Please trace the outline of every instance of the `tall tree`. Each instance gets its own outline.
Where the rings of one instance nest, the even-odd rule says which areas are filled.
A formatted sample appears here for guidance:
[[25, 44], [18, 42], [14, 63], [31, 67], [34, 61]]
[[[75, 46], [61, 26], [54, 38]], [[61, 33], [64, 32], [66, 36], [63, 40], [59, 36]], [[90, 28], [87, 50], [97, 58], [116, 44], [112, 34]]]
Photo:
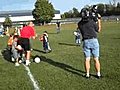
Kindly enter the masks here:
[[102, 4], [98, 4], [97, 7], [98, 5], [98, 12], [102, 17], [106, 12], [106, 5]]
[[4, 23], [3, 21], [3, 25], [6, 29], [6, 27], [11, 27], [12, 26], [12, 22], [10, 18], [8, 17], [6, 17]]
[[49, 1], [50, 0], [37, 0], [35, 4], [35, 8], [32, 13], [34, 18], [35, 18], [35, 21], [39, 22], [37, 23], [42, 23], [43, 24], [51, 21], [54, 16], [54, 14], [55, 10], [53, 6]]
[[73, 8], [73, 16], [74, 18], [79, 17], [80, 17], [80, 14], [78, 10], [79, 9]]

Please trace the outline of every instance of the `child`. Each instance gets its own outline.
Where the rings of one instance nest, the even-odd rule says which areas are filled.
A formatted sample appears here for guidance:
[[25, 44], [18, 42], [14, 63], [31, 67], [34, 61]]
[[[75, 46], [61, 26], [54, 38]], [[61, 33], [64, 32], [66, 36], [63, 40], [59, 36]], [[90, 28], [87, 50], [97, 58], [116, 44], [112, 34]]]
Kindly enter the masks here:
[[12, 50], [13, 58], [14, 58], [16, 62], [15, 61], [15, 66], [19, 66], [20, 65], [19, 62], [20, 54], [21, 53], [17, 52], [22, 50], [22, 47], [20, 45], [16, 45], [18, 44], [18, 35], [15, 35], [13, 38], [12, 48], [11, 52]]
[[3, 37], [3, 25], [1, 25], [0, 28], [0, 37]]
[[77, 29], [74, 33], [75, 37], [75, 41], [78, 46], [80, 46], [81, 42], [80, 35], [80, 31], [77, 27]]
[[11, 50], [13, 41], [13, 35], [10, 35], [10, 36], [7, 43], [8, 48]]
[[40, 37], [40, 41], [44, 42], [43, 43], [43, 48], [46, 53], [51, 51], [51, 50], [48, 39], [48, 35], [47, 31], [44, 31], [43, 35]]

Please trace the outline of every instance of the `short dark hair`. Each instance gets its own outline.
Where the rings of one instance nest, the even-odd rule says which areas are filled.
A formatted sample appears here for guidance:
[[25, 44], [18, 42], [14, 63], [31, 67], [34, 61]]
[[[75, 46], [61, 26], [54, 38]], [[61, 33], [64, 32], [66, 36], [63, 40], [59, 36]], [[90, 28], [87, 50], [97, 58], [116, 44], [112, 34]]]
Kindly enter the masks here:
[[88, 8], [83, 8], [81, 11], [81, 16], [84, 21], [88, 21], [90, 18], [90, 12]]
[[14, 35], [13, 38], [14, 39], [19, 37], [19, 35]]
[[47, 33], [47, 31], [44, 31], [44, 33]]

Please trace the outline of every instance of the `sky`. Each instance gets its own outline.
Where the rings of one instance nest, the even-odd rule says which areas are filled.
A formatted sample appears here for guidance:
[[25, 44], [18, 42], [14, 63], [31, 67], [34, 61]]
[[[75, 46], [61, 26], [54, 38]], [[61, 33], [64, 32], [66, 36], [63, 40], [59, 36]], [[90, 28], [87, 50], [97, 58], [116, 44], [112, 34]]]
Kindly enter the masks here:
[[[68, 12], [68, 11], [73, 9], [73, 7], [77, 8], [80, 12], [81, 9], [82, 8], [86, 5], [91, 5], [101, 3], [105, 3], [103, 4], [110, 3], [108, 2], [113, 0], [49, 0], [52, 4], [56, 10], [60, 10], [61, 13]], [[0, 11], [6, 11], [21, 10], [30, 10], [34, 9], [34, 5], [36, 1], [37, 0], [0, 0]], [[120, 0], [115, 0], [118, 1], [120, 2]]]

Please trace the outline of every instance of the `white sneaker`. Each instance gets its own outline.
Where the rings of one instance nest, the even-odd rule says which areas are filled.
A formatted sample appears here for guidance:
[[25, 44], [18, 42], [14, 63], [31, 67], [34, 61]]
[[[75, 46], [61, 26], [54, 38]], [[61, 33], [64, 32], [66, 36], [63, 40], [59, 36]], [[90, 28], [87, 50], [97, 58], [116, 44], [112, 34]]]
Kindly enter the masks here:
[[15, 63], [15, 66], [20, 66], [20, 64], [19, 63]]
[[11, 58], [12, 62], [15, 62], [15, 59], [13, 57]]
[[28, 60], [26, 60], [26, 66], [30, 65], [31, 62]]

